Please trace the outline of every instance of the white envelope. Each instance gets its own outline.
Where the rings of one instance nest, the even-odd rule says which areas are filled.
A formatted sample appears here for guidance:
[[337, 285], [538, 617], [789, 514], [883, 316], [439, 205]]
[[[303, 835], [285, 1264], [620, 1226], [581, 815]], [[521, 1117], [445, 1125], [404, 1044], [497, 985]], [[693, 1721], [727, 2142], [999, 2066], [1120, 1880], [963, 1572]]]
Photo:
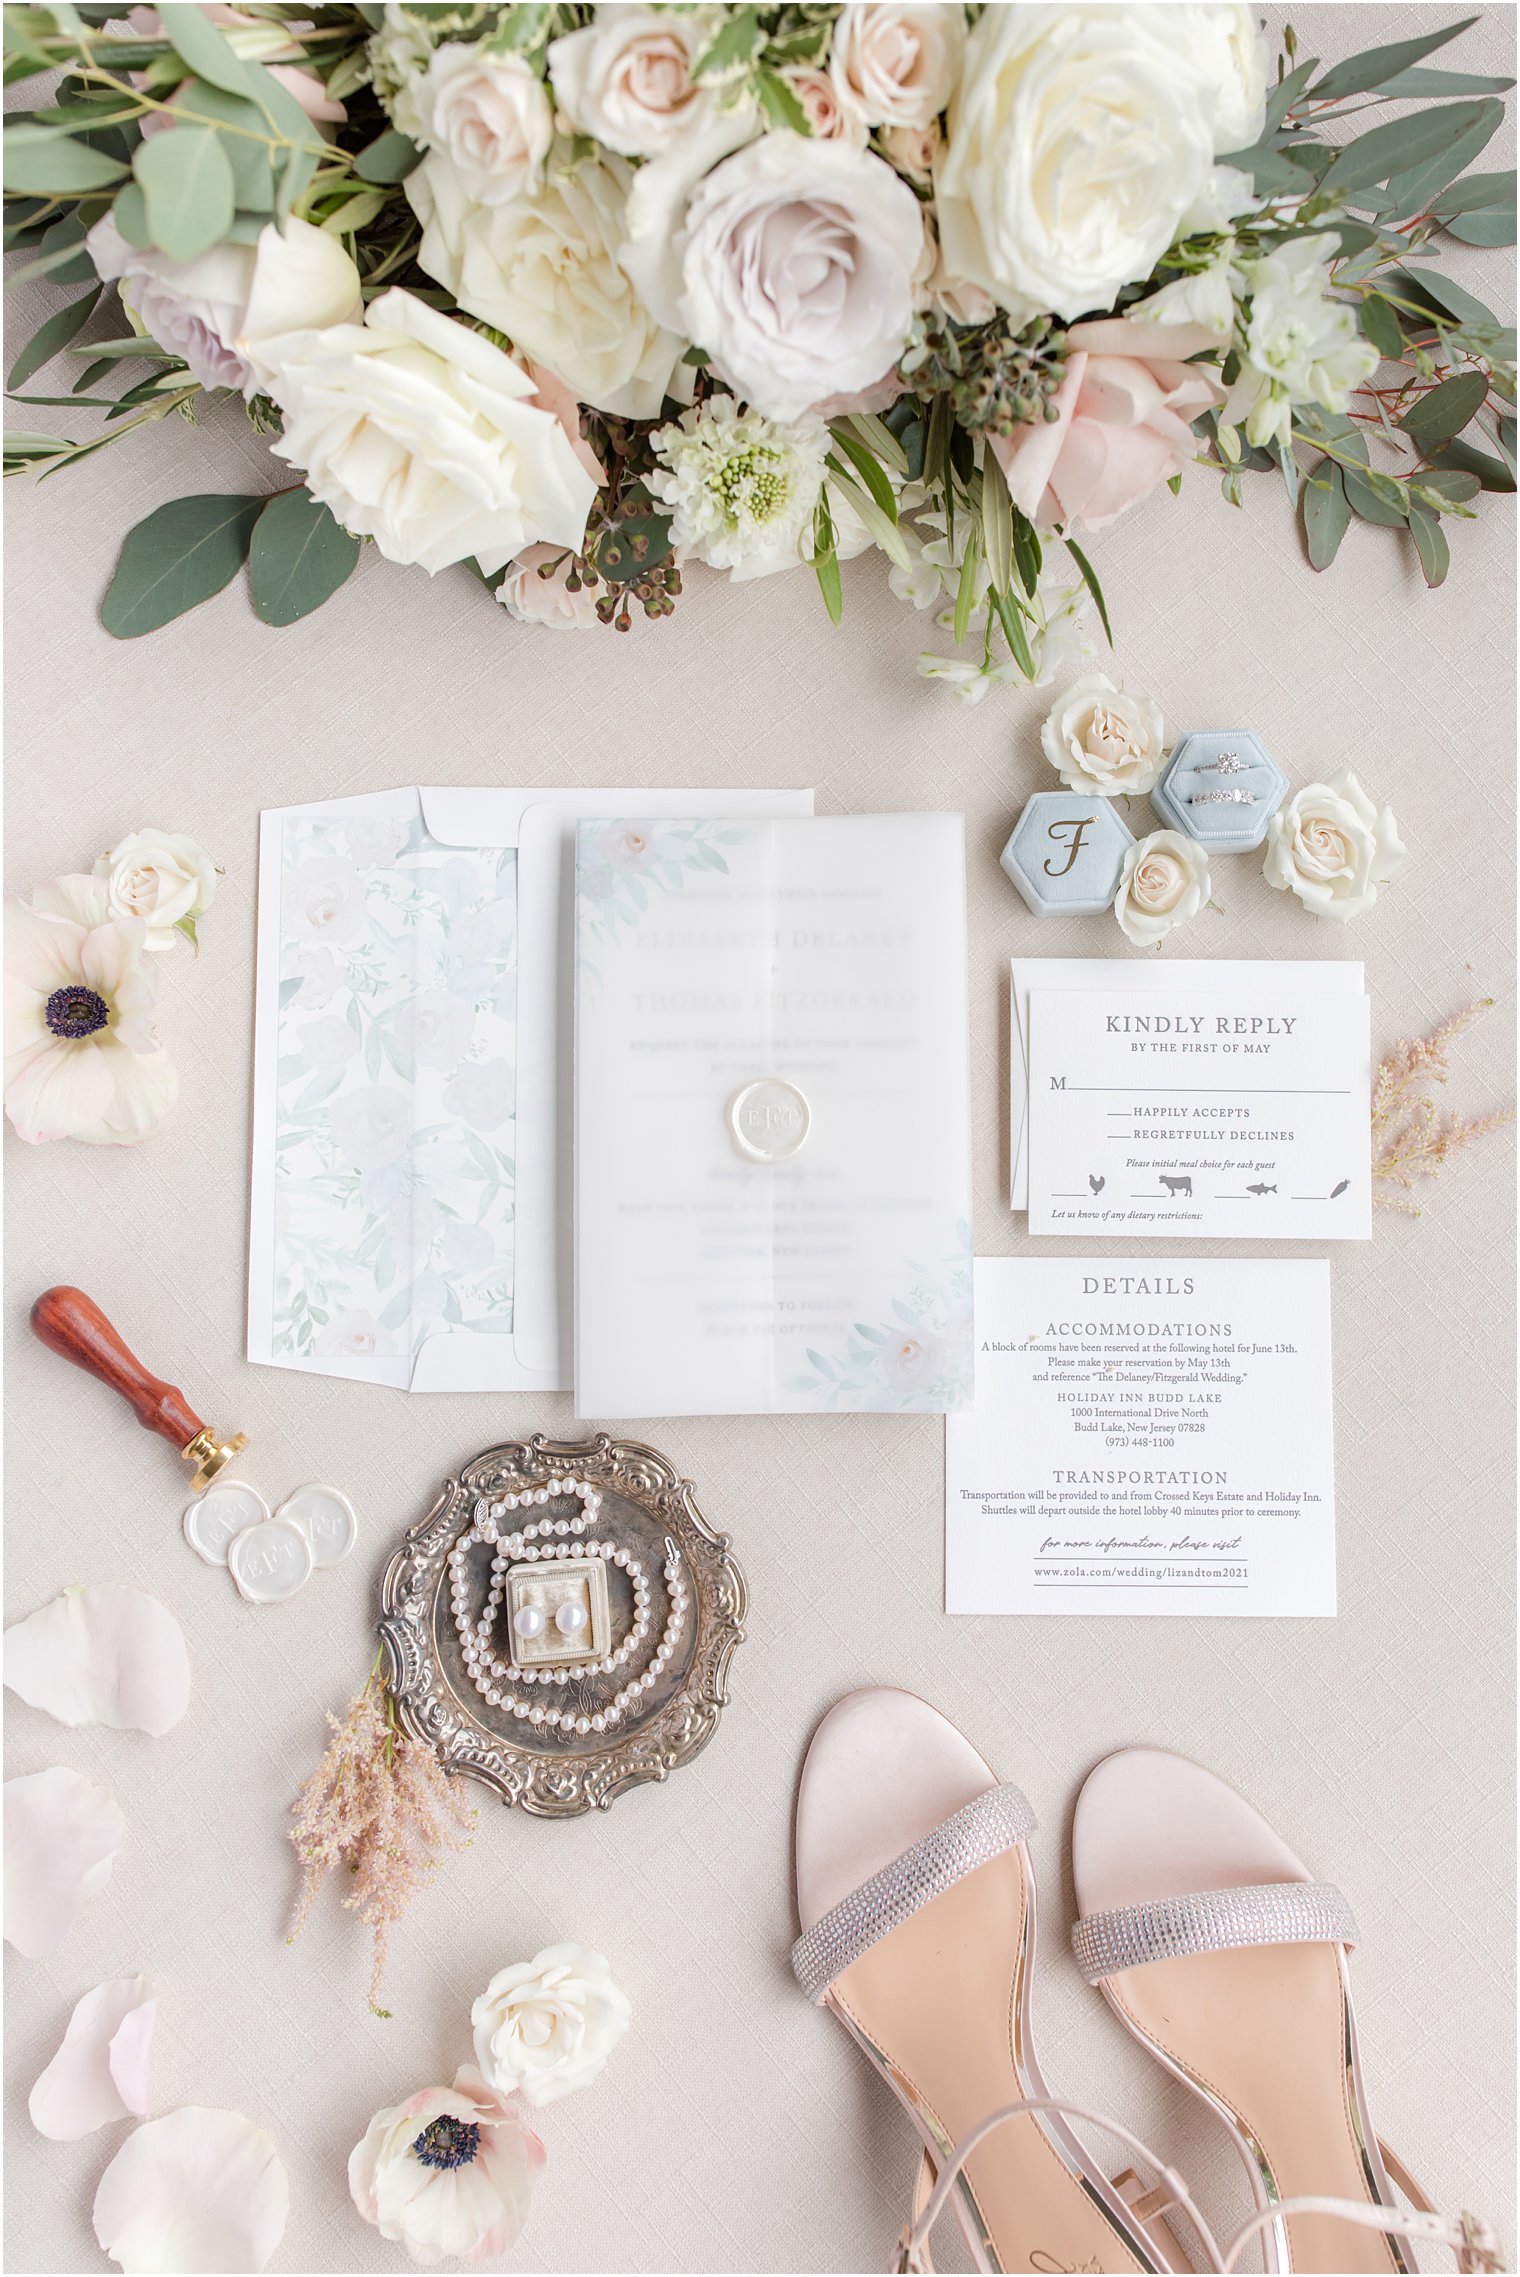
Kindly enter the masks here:
[[[641, 810], [716, 815], [810, 813], [812, 792], [572, 791], [422, 787], [267, 811], [261, 818], [248, 1327], [249, 1360], [418, 1391], [559, 1390], [571, 1382], [562, 1360], [556, 1215], [562, 1204], [558, 1158], [561, 1090], [569, 1084], [569, 989], [562, 982], [560, 943], [560, 845], [578, 815]], [[514, 1252], [494, 1285], [478, 1257], [486, 1232], [436, 1179], [419, 1203], [413, 1191], [399, 1196], [391, 1211], [417, 1239], [441, 1216], [440, 1269], [400, 1283], [392, 1307], [417, 1288], [405, 1322], [388, 1329], [369, 1312], [302, 1321], [306, 1350], [292, 1349], [288, 1282], [277, 1300], [275, 1268], [283, 1205], [275, 1168], [281, 1147], [281, 968], [289, 959], [291, 922], [281, 923], [287, 825], [346, 849], [348, 838], [383, 841], [391, 821], [419, 826], [456, 896], [480, 889], [465, 915], [496, 963], [470, 985], [496, 978], [495, 1003], [476, 1007], [476, 1030], [493, 1031], [470, 1045], [477, 1093], [482, 1090], [478, 1053], [493, 1050], [497, 1082], [516, 1074], [516, 1114], [482, 1130], [446, 1099], [423, 1138], [472, 1151], [467, 1173], [501, 1221], [496, 1238]], [[420, 1045], [407, 1077], [389, 1035], [381, 1073], [435, 1092], [449, 1084], [444, 1041], [424, 1075]], [[473, 1289], [473, 1322], [454, 1325], [428, 1303], [460, 1309], [459, 1288]], [[311, 959], [320, 964], [321, 939], [301, 911]], [[502, 1098], [467, 1101], [470, 1114], [492, 1114]], [[504, 1171], [494, 1192], [487, 1181], [493, 1150]], [[509, 1134], [515, 1158], [515, 1197], [510, 1159], [497, 1142]], [[391, 1002], [406, 994], [406, 974], [397, 969]], [[427, 947], [432, 918], [426, 911], [415, 927]], [[353, 882], [337, 875], [332, 889], [339, 902]], [[375, 1146], [382, 1153], [394, 1134], [380, 1129]], [[408, 1038], [414, 1041], [421, 1017], [413, 1007]], [[386, 1246], [383, 1227], [366, 1237]]]
[[[1069, 990], [1131, 992], [1156, 986], [1157, 966], [1149, 959], [1013, 958], [1011, 964], [1010, 1067], [1010, 1209], [1021, 1212], [1028, 1209], [1028, 1161], [1027, 1118], [1029, 1037], [1028, 1002], [1034, 990]], [[1326, 960], [1188, 960], [1172, 968], [1172, 977], [1187, 988], [1245, 992], [1267, 986], [1294, 993], [1323, 989], [1365, 993], [1363, 964]]]

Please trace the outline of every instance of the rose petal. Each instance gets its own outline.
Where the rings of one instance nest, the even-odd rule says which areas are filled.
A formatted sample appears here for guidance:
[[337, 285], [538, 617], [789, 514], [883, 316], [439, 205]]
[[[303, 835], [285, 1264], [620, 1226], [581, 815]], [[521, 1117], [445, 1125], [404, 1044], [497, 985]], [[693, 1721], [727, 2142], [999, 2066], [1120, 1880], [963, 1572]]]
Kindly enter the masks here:
[[51, 1954], [69, 1930], [82, 1903], [105, 1886], [125, 1832], [125, 1820], [110, 1791], [68, 1768], [54, 1767], [7, 1781], [4, 1787], [4, 1937], [20, 1952], [35, 1959]]
[[154, 1596], [129, 1585], [71, 1586], [37, 1612], [4, 1632], [4, 1683], [26, 1701], [71, 1727], [93, 1723], [161, 1735], [181, 1720], [189, 1701], [190, 1669], [183, 1633], [174, 1617]]
[[191, 2105], [144, 2124], [131, 2133], [102, 2177], [94, 2202], [94, 2232], [103, 2250], [126, 2272], [165, 2273], [191, 2272], [203, 2277], [263, 2271], [281, 2241], [288, 2213], [288, 2182], [272, 2136], [235, 2112]]
[[33, 2087], [28, 2108], [37, 2131], [52, 2139], [72, 2141], [131, 2114], [142, 2116], [147, 2110], [147, 2060], [157, 2002], [148, 1980], [139, 1975], [114, 1979], [85, 1994], [74, 2008], [61, 2045]]

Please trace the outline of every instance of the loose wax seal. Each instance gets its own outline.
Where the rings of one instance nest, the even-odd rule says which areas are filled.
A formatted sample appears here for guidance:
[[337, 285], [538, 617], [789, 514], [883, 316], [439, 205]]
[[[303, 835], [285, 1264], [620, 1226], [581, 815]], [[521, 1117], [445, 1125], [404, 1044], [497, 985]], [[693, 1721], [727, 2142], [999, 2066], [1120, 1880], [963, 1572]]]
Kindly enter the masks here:
[[240, 1594], [250, 1602], [261, 1604], [281, 1602], [296, 1594], [312, 1573], [314, 1560], [311, 1545], [301, 1527], [282, 1516], [261, 1522], [239, 1533], [228, 1547], [227, 1563]]
[[185, 1508], [182, 1527], [188, 1544], [208, 1563], [226, 1566], [230, 1544], [239, 1534], [270, 1519], [270, 1508], [260, 1492], [247, 1483], [227, 1480], [214, 1483]]
[[313, 1482], [295, 1491], [279, 1506], [276, 1517], [301, 1529], [310, 1544], [314, 1566], [331, 1567], [346, 1557], [356, 1544], [358, 1528], [357, 1514], [348, 1498], [335, 1488]]

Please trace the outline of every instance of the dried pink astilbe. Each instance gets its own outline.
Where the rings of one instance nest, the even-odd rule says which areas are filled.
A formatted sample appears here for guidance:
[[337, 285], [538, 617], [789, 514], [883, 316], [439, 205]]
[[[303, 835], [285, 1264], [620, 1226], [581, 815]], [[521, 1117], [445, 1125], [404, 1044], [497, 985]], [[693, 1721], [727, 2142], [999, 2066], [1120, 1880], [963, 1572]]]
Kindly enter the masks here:
[[479, 1816], [430, 1750], [401, 1731], [377, 1662], [364, 1689], [349, 1705], [342, 1719], [327, 1715], [334, 1735], [316, 1770], [298, 1792], [290, 1836], [301, 1861], [303, 1878], [289, 1933], [291, 1942], [300, 1933], [327, 1873], [342, 1866], [353, 1879], [343, 1903], [369, 1925], [375, 1942], [369, 2004], [381, 2016], [378, 2000], [392, 1931], [404, 1916], [416, 1892], [436, 1875], [441, 1850], [465, 1848]]
[[1371, 1110], [1373, 1191], [1378, 1204], [1415, 1217], [1421, 1214], [1418, 1204], [1408, 1198], [1417, 1178], [1435, 1176], [1450, 1156], [1516, 1119], [1513, 1107], [1475, 1118], [1441, 1110], [1429, 1094], [1431, 1085], [1444, 1084], [1450, 1076], [1449, 1047], [1494, 1001], [1482, 998], [1446, 1020], [1428, 1037], [1399, 1042], [1380, 1064], [1374, 1081]]

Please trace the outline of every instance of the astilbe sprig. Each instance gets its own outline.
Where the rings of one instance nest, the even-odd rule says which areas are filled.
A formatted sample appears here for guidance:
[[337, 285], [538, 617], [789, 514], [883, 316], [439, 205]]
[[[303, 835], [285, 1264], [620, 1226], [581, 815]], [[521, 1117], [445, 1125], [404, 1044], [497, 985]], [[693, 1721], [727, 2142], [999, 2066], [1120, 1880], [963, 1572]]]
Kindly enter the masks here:
[[327, 1714], [333, 1736], [317, 1768], [297, 1794], [290, 1837], [302, 1864], [302, 1881], [289, 1932], [289, 1942], [297, 1937], [329, 1872], [343, 1868], [353, 1884], [342, 1902], [368, 1925], [374, 1940], [369, 1999], [374, 2014], [388, 2016], [378, 2001], [392, 1934], [419, 1890], [436, 1875], [441, 1851], [465, 1848], [479, 1816], [445, 1772], [431, 1749], [408, 1736], [399, 1726], [378, 1657], [365, 1686], [340, 1718]]
[[1449, 1047], [1493, 1002], [1480, 998], [1446, 1020], [1428, 1036], [1399, 1042], [1381, 1061], [1374, 1081], [1371, 1112], [1373, 1192], [1379, 1205], [1416, 1217], [1422, 1212], [1410, 1197], [1418, 1178], [1434, 1177], [1450, 1156], [1515, 1120], [1513, 1107], [1473, 1118], [1439, 1108], [1430, 1087], [1446, 1083], [1450, 1076]]

